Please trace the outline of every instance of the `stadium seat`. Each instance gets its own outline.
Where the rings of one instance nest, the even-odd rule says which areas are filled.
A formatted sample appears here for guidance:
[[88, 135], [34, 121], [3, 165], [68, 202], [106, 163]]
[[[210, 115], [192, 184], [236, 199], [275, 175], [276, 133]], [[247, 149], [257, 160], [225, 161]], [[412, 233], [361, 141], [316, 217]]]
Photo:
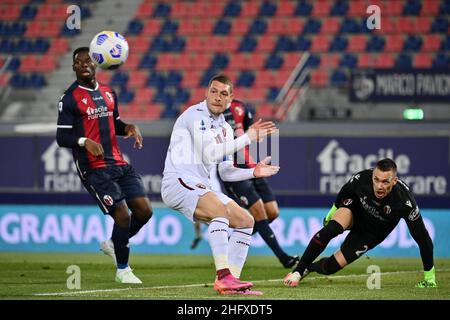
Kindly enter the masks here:
[[395, 67], [401, 69], [408, 69], [412, 67], [412, 63], [411, 56], [408, 54], [402, 53], [398, 55], [396, 60], [395, 63]]
[[326, 70], [320, 69], [316, 69], [318, 70], [312, 70], [310, 74], [310, 85], [314, 87], [323, 87], [328, 85], [328, 73]]
[[255, 17], [258, 15], [260, 8], [259, 2], [255, 1], [249, 1], [247, 2], [243, 2], [241, 9], [241, 13], [240, 13], [242, 17]]
[[375, 59], [375, 67], [378, 68], [391, 68], [394, 66], [395, 62], [395, 60], [393, 54], [389, 53], [380, 53]]
[[269, 104], [261, 104], [263, 105], [259, 105], [256, 110], [256, 114], [255, 118], [257, 119], [262, 118], [260, 119], [268, 120], [273, 119], [274, 113], [274, 109], [273, 105]]
[[399, 52], [403, 49], [404, 41], [404, 36], [399, 34], [395, 34], [397, 35], [389, 35], [385, 36], [386, 42], [385, 41], [384, 51], [387, 52]]
[[349, 1], [349, 6], [347, 14], [348, 16], [357, 17], [364, 17], [367, 15], [366, 12], [367, 6], [365, 2], [361, 0], [352, 0], [354, 1]]
[[280, 1], [278, 4], [278, 7], [276, 12], [276, 16], [279, 17], [285, 17], [294, 15], [295, 9], [296, 7], [294, 1], [288, 0], [284, 1]]
[[328, 1], [316, 1], [315, 3], [314, 1], [314, 6], [311, 13], [312, 16], [317, 16], [324, 17], [329, 15], [331, 8], [331, 3]]
[[315, 37], [312, 40], [310, 51], [313, 52], [328, 52], [330, 46], [330, 42], [329, 38], [324, 36], [319, 35]]
[[264, 1], [261, 5], [258, 14], [258, 16], [263, 17], [270, 17], [274, 16], [277, 10], [277, 4], [272, 2]]
[[348, 41], [347, 52], [360, 52], [365, 51], [365, 50], [367, 43], [367, 37], [364, 35], [351, 35]]
[[421, 50], [424, 51], [430, 52], [434, 52], [438, 51], [441, 47], [441, 36], [436, 34], [428, 34], [424, 36], [423, 40], [423, 44]]
[[321, 69], [336, 69], [339, 65], [340, 55], [338, 54], [332, 53], [334, 54], [323, 54], [321, 57], [320, 63], [318, 67]]
[[427, 1], [422, 1], [422, 7], [420, 13], [421, 16], [427, 16], [427, 17], [431, 16], [435, 16], [439, 14], [439, 6], [440, 4], [438, 0], [425, 0]]
[[283, 69], [288, 69], [293, 70], [301, 58], [302, 57], [302, 53], [300, 52], [290, 52], [284, 54], [284, 62], [282, 66]]
[[341, 23], [340, 18], [334, 17], [329, 17], [325, 19], [324, 18], [320, 31], [321, 33], [332, 34], [336, 34], [338, 33], [341, 26]]
[[146, 71], [136, 70], [132, 72], [131, 75], [128, 80], [128, 87], [132, 88], [133, 89], [139, 88], [143, 88], [147, 82], [148, 74]]
[[432, 66], [433, 61], [432, 56], [430, 53], [417, 53], [414, 57], [414, 67], [419, 68], [431, 68]]

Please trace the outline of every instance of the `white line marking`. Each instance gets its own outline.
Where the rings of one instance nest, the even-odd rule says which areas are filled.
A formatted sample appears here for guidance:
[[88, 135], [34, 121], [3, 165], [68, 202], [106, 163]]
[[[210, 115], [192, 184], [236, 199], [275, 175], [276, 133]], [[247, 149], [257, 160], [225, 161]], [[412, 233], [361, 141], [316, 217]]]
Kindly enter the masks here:
[[[48, 293], [37, 293], [31, 295], [35, 296], [68, 296], [95, 293], [119, 292], [131, 290], [144, 290], [173, 289], [182, 288], [203, 287], [205, 286], [212, 287], [213, 283], [204, 283], [200, 284], [179, 285], [171, 286], [163, 286], [141, 287], [131, 287], [125, 288], [105, 289], [92, 290], [78, 291], [62, 292]], [[337, 279], [353, 278], [362, 277], [366, 277], [370, 274], [365, 273], [363, 274], [357, 274], [343, 275], [329, 276], [309, 277], [307, 278], [313, 280], [316, 279], [330, 278]], [[424, 272], [420, 270], [415, 271], [405, 271], [383, 272], [379, 274], [383, 275], [391, 275]], [[278, 282], [282, 283], [283, 279], [270, 279], [266, 280], [260, 280], [252, 281], [253, 283]], [[443, 272], [450, 271], [450, 269], [439, 269], [438, 272]]]

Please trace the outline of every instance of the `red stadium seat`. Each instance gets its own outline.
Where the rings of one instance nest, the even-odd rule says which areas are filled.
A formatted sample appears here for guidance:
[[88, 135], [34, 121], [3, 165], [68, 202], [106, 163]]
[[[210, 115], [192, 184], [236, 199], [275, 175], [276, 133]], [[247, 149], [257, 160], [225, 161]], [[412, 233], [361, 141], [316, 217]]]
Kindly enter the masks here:
[[152, 104], [148, 105], [144, 108], [140, 110], [143, 110], [143, 119], [148, 120], [157, 120], [161, 118], [162, 109], [161, 105], [157, 104]]
[[400, 0], [389, 0], [381, 2], [380, 0], [374, 0], [376, 1], [371, 1], [371, 4], [375, 4], [379, 6], [381, 10], [381, 12], [386, 14], [388, 16], [401, 16], [403, 12], [404, 3]]
[[310, 74], [310, 82], [311, 86], [316, 87], [324, 87], [328, 85], [329, 83], [329, 76], [327, 71], [323, 69], [319, 69], [315, 70], [312, 70]]
[[276, 44], [277, 38], [276, 36], [275, 36], [266, 35], [259, 38], [258, 43], [256, 49], [257, 52], [271, 52], [274, 48]]
[[62, 54], [67, 52], [69, 48], [68, 44], [68, 40], [65, 38], [54, 38], [49, 49], [47, 52], [49, 54]]
[[321, 28], [320, 33], [333, 34], [339, 33], [338, 32], [339, 30], [341, 25], [341, 21], [339, 18], [335, 17], [330, 17], [325, 19], [324, 20], [324, 21]]
[[293, 70], [299, 61], [302, 56], [302, 53], [300, 52], [290, 52], [285, 54], [284, 55], [284, 62], [282, 66], [283, 69], [289, 69]]
[[177, 19], [188, 16], [188, 12], [191, 11], [191, 7], [189, 2], [181, 2], [175, 1], [177, 2], [172, 3], [171, 8], [171, 17]]
[[6, 87], [8, 85], [9, 79], [11, 75], [8, 71], [7, 73], [4, 73], [0, 74], [0, 86], [2, 87]]
[[150, 3], [146, 2], [143, 2], [138, 8], [136, 12], [135, 17], [140, 18], [147, 18], [151, 17], [153, 11], [153, 7]]
[[295, 34], [299, 34], [303, 32], [304, 24], [305, 24], [304, 20], [303, 20], [296, 18], [292, 18], [287, 20], [286, 21], [287, 25], [286, 26], [288, 33]]
[[441, 36], [437, 34], [428, 34], [423, 36], [423, 44], [421, 50], [422, 51], [431, 52], [435, 52], [439, 50], [441, 46]]
[[148, 41], [148, 36], [154, 36], [159, 34], [161, 29], [161, 20], [152, 18], [146, 21], [142, 31], [140, 35], [145, 37]]
[[272, 35], [276, 35], [287, 34], [288, 32], [287, 28], [286, 27], [286, 18], [278, 18], [276, 17], [269, 20], [267, 26], [267, 34]]
[[231, 35], [243, 35], [247, 33], [249, 29], [249, 22], [247, 19], [241, 18], [235, 18], [232, 23], [231, 31]]
[[380, 53], [375, 59], [375, 67], [380, 68], [391, 68], [394, 66], [395, 62], [395, 60], [393, 54], [389, 53]]
[[368, 6], [364, 1], [360, 0], [356, 0], [352, 1], [349, 1], [349, 8], [347, 12], [347, 16], [352, 17], [364, 17], [367, 15], [366, 12]]
[[403, 35], [387, 35], [385, 38], [386, 43], [385, 41], [384, 51], [387, 52], [398, 52], [402, 51], [403, 47], [404, 39]]
[[21, 65], [20, 63], [19, 71], [24, 73], [29, 72], [33, 72], [38, 70], [39, 59], [38, 58], [36, 55], [23, 55], [21, 59]]
[[203, 73], [202, 71], [192, 70], [188, 70], [190, 71], [184, 71], [182, 80], [181, 85], [183, 88], [187, 88], [190, 89], [199, 86], [200, 80]]
[[435, 16], [439, 14], [440, 2], [436, 0], [425, 0], [427, 1], [422, 1], [422, 6], [421, 10], [420, 15], [429, 17], [431, 16]]
[[331, 7], [331, 3], [325, 0], [323, 1], [316, 1], [315, 0], [313, 9], [311, 13], [312, 16], [316, 16], [327, 17], [330, 12]]
[[139, 53], [141, 54], [147, 51], [149, 47], [150, 43], [148, 37], [143, 35], [135, 36], [131, 36], [131, 35], [126, 37], [127, 39], [128, 45], [129, 43], [130, 52], [135, 53]]
[[367, 36], [363, 35], [353, 35], [348, 38], [348, 45], [346, 51], [349, 52], [361, 52], [365, 51], [366, 46], [367, 42]]
[[139, 88], [135, 90], [135, 93], [133, 103], [135, 103], [139, 105], [146, 105], [150, 104], [154, 96], [153, 89], [149, 88]]
[[370, 54], [364, 53], [362, 53], [358, 55], [358, 67], [363, 68], [369, 68], [374, 66], [375, 65], [375, 61], [374, 57]]
[[[136, 88], [141, 88], [145, 86], [148, 77], [148, 73], [146, 71], [136, 70], [130, 73], [129, 74], [128, 87], [133, 89]], [[138, 92], [137, 90], [136, 93]]]
[[416, 29], [415, 27], [416, 33], [422, 34], [420, 33], [426, 33], [430, 32], [431, 28], [431, 19], [428, 17], [417, 17], [416, 20], [416, 25], [415, 23]]
[[296, 3], [292, 1], [286, 0], [287, 1], [282, 1], [278, 2], [278, 7], [276, 12], [276, 16], [283, 17], [291, 16], [294, 14], [296, 7]]
[[414, 57], [414, 61], [413, 63], [414, 67], [419, 68], [429, 68], [431, 67], [433, 62], [433, 58], [432, 54], [428, 53], [417, 53]]
[[329, 38], [324, 36], [319, 35], [314, 37], [313, 37], [311, 46], [310, 51], [313, 52], [328, 52], [329, 46], [330, 46], [330, 42]]
[[268, 120], [273, 119], [274, 113], [274, 109], [273, 105], [269, 104], [261, 104], [263, 105], [259, 105], [256, 109], [256, 114], [255, 119], [257, 119], [261, 118], [265, 120]]
[[38, 71], [43, 72], [48, 72], [52, 71], [56, 68], [57, 64], [56, 63], [55, 56], [47, 54], [41, 57], [38, 64]]
[[96, 77], [97, 81], [98, 81], [103, 84], [108, 85], [110, 84], [112, 76], [112, 73], [109, 71], [104, 71], [100, 69], [97, 69], [96, 73]]
[[398, 20], [398, 30], [400, 33], [415, 34], [416, 30], [416, 23], [414, 18], [410, 17], [399, 17]]
[[17, 20], [20, 15], [21, 11], [21, 8], [22, 7], [13, 5], [13, 6], [0, 7], [0, 20], [3, 21], [13, 21]]
[[126, 62], [120, 67], [123, 69], [129, 71], [136, 70], [138, 67], [142, 58], [142, 55], [139, 54], [132, 51], [131, 51], [129, 56]]
[[253, 17], [257, 16], [258, 13], [260, 8], [260, 4], [259, 1], [250, 1], [242, 3], [241, 8], [241, 16], [246, 17]]
[[338, 67], [340, 59], [340, 55], [335, 53], [331, 54], [323, 54], [321, 57], [320, 65], [319, 66], [320, 69], [334, 69]]

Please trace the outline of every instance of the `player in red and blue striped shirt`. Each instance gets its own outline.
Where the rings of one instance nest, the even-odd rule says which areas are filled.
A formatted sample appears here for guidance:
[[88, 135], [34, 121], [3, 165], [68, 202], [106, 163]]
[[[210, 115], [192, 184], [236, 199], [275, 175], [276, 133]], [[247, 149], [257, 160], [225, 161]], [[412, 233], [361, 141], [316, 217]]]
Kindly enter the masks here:
[[116, 281], [123, 283], [141, 283], [128, 266], [129, 252], [129, 239], [133, 236], [148, 222], [152, 215], [151, 203], [147, 197], [141, 177], [135, 172], [134, 168], [125, 161], [119, 148], [116, 135], [135, 138], [134, 146], [141, 149], [143, 140], [140, 130], [136, 125], [124, 123], [120, 118], [118, 110], [116, 94], [111, 88], [96, 81], [95, 74], [95, 65], [89, 55], [89, 47], [80, 47], [73, 52], [73, 68], [77, 79], [65, 92], [58, 103], [57, 141], [60, 147], [71, 148], [78, 173], [83, 184], [96, 201], [104, 213], [111, 215], [114, 220], [114, 225], [111, 239], [103, 242], [101, 246], [103, 251], [114, 259], [117, 266]]

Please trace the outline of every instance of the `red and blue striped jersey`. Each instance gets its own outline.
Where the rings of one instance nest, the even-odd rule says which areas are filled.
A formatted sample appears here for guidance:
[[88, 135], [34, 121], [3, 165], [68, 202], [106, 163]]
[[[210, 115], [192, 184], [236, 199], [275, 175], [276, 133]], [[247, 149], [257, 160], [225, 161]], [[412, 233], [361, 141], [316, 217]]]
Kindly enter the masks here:
[[[81, 86], [75, 81], [65, 92], [58, 105], [58, 118], [57, 127], [58, 131], [69, 130], [73, 139], [60, 146], [72, 148], [74, 160], [79, 170], [83, 173], [87, 170], [117, 165], [127, 165], [118, 146], [116, 134], [115, 121], [120, 119], [117, 103], [117, 98], [115, 93], [110, 87], [97, 83], [96, 88], [92, 89]], [[102, 145], [104, 152], [104, 158], [101, 159], [92, 155], [83, 147], [79, 147], [76, 142], [79, 137], [87, 137]]]

